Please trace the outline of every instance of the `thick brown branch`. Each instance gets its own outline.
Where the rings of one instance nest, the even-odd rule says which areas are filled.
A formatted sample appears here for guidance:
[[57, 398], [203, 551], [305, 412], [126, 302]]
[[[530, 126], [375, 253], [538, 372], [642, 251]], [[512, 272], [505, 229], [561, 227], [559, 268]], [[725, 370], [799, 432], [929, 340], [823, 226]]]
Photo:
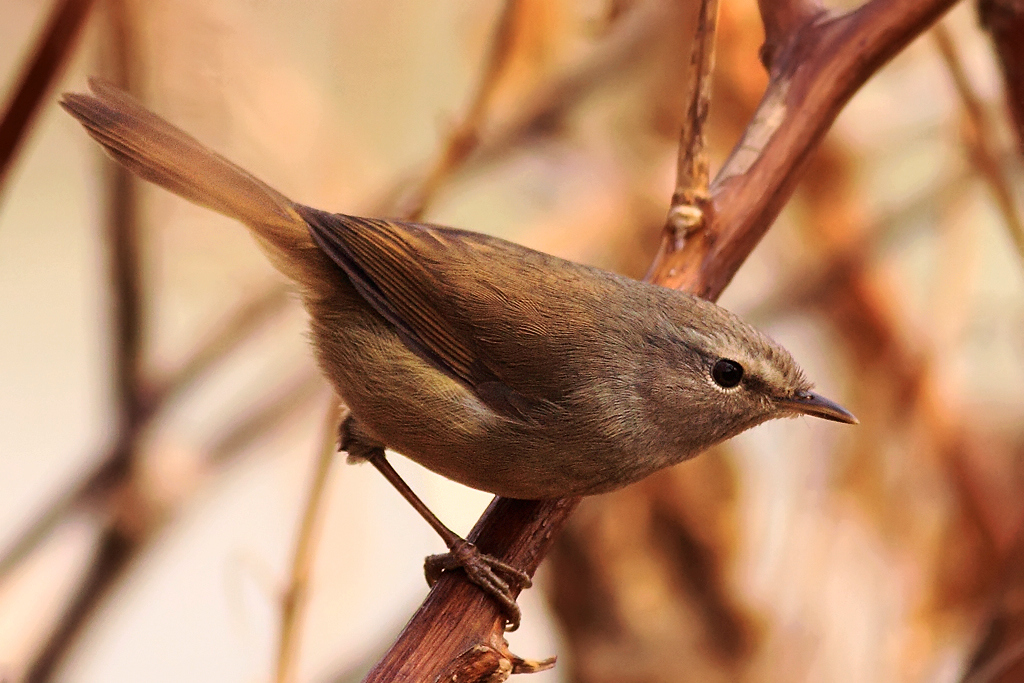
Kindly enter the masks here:
[[[446, 574], [437, 582], [424, 603], [406, 627], [396, 643], [364, 680], [381, 683], [404, 680], [430, 681], [451, 679], [452, 667], [459, 658], [481, 645], [502, 655], [510, 662], [513, 657], [508, 652], [503, 639], [504, 620], [495, 601], [456, 574]], [[468, 537], [483, 552], [494, 555], [533, 574], [550, 547], [554, 534], [564, 523], [580, 500], [576, 498], [548, 501], [520, 501], [498, 497], [494, 499]], [[486, 675], [471, 680], [488, 680]]]
[[826, 10], [816, 0], [759, 0], [758, 4], [765, 32], [765, 41], [760, 50], [760, 57], [763, 65], [770, 71], [776, 56], [785, 47], [792, 42], [792, 38], [805, 26], [813, 21]]

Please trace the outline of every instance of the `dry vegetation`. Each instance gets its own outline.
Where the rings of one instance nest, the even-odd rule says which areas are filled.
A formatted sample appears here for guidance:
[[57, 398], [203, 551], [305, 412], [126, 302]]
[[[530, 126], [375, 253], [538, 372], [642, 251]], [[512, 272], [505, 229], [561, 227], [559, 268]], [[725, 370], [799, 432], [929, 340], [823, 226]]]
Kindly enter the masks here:
[[[427, 159], [412, 169], [378, 159], [369, 175], [392, 180], [339, 191], [364, 213], [436, 220], [482, 178], [511, 178], [540, 166], [555, 179], [551, 212], [536, 211], [515, 236], [534, 245], [716, 299], [737, 275], [733, 307], [811, 356], [812, 375], [862, 419], [857, 430], [790, 424], [763, 429], [620, 492], [583, 501], [494, 501], [470, 535], [481, 548], [534, 571], [547, 556], [539, 582], [561, 638], [559, 675], [572, 681], [1018, 681], [1024, 679], [1024, 545], [1022, 391], [1024, 376], [1024, 224], [1020, 212], [1021, 151], [1024, 147], [1024, 5], [1015, 0], [986, 0], [941, 19], [953, 0], [871, 0], [859, 8], [825, 9], [810, 0], [748, 2], [655, 0], [505, 0], [471, 12], [479, 46], [467, 39], [471, 75]], [[0, 557], [0, 582], [11, 581], [71, 518], [87, 518], [93, 544], [65, 600], [37, 626], [25, 657], [0, 651], [0, 671], [33, 683], [53, 680], [109, 604], [119, 601], [135, 569], [210, 482], [226, 476], [297, 412], [322, 414], [331, 402], [306, 357], [225, 419], [201, 453], [189, 454], [194, 472], [170, 492], [153, 477], [153, 433], [172, 410], [294, 305], [282, 283], [254, 287], [172, 363], [155, 363], [146, 342], [154, 327], [145, 248], [158, 218], [133, 178], [110, 168], [102, 204], [110, 293], [110, 371], [115, 417], [109, 446], [10, 538]], [[173, 22], [175, 3], [63, 1], [20, 62], [0, 127], [0, 183], [7, 183], [41, 108], [52, 106], [64, 68], [74, 54], [143, 98], [184, 79], [170, 35], [192, 29]], [[377, 660], [366, 680], [477, 680], [540, 666], [508, 652], [493, 604], [455, 576], [439, 582], [386, 655], [320, 673], [330, 680], [357, 677]], [[280, 577], [280, 635], [269, 680], [300, 681], [304, 609], [318, 596], [311, 580], [330, 476], [335, 408], [329, 407], [288, 569]], [[361, 170], [322, 159], [303, 173], [321, 196]], [[351, 23], [370, 16], [339, 2], [333, 20]], [[436, 117], [414, 109], [402, 112], [408, 120]], [[75, 39], [90, 16], [93, 30]]]

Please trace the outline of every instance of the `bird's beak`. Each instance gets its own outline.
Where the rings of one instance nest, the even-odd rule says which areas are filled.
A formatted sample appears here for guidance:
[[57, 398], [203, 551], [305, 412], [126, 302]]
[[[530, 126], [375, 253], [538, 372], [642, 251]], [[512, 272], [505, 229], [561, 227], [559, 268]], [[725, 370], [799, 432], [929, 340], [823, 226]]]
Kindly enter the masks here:
[[784, 408], [800, 413], [838, 422], [850, 424], [858, 424], [859, 422], [855, 416], [838, 404], [813, 392], [807, 391], [796, 392], [792, 397], [779, 399], [775, 402]]

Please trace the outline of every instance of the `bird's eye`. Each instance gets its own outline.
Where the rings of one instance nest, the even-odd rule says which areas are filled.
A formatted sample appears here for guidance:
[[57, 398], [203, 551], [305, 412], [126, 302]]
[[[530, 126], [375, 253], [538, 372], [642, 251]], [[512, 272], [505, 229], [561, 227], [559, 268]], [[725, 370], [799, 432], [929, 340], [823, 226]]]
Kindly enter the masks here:
[[713, 380], [720, 386], [724, 388], [734, 388], [741, 382], [744, 371], [742, 366], [735, 361], [723, 358], [718, 360], [713, 367], [711, 373]]

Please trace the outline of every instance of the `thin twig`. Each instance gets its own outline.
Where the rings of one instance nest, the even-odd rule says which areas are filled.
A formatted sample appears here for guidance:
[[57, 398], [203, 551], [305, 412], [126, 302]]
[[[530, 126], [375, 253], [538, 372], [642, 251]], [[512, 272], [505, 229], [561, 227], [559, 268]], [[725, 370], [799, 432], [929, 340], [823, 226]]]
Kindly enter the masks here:
[[[709, 181], [709, 164], [707, 149], [706, 123], [710, 108], [711, 85], [714, 66], [715, 42], [719, 10], [718, 0], [702, 0], [698, 17], [697, 28], [686, 82], [691, 84], [692, 92], [680, 140], [676, 188], [672, 198], [672, 209], [682, 206], [698, 207], [705, 200]], [[669, 220], [674, 223], [671, 211]]]
[[50, 17], [33, 52], [33, 58], [24, 71], [0, 122], [0, 194], [6, 185], [7, 176], [19, 149], [29, 130], [41, 103], [62, 71], [77, 43], [77, 38], [93, 4], [93, 0], [59, 0], [54, 6]]
[[322, 392], [325, 384], [321, 375], [310, 365], [304, 365], [293, 377], [254, 405], [248, 408], [244, 416], [240, 418], [224, 433], [214, 440], [207, 450], [206, 467], [222, 467], [238, 454], [263, 437], [270, 431], [307, 404]]
[[992, 122], [979, 96], [971, 84], [958, 49], [948, 29], [940, 22], [933, 31], [937, 45], [950, 74], [971, 126], [970, 134], [965, 135], [965, 143], [968, 148], [968, 156], [992, 193], [1020, 259], [1024, 264], [1024, 224], [1013, 191], [1014, 183], [1000, 160], [1000, 146], [996, 139]]
[[338, 426], [341, 418], [341, 411], [337, 398], [332, 395], [324, 422], [319, 449], [297, 536], [289, 581], [281, 599], [281, 622], [276, 671], [276, 683], [289, 683], [297, 678], [297, 658], [303, 614], [308, 594], [308, 584], [319, 534], [327, 481], [331, 466], [336, 459]]
[[644, 46], [656, 41], [671, 27], [670, 20], [674, 15], [662, 0], [642, 0], [614, 21], [610, 29], [591, 48], [587, 54], [578, 61], [539, 84], [521, 100], [515, 111], [495, 124], [464, 164], [463, 171], [489, 163], [508, 154], [542, 132], [558, 129], [566, 115], [576, 109], [591, 95], [641, 59], [645, 53]]
[[[692, 45], [690, 63], [685, 82], [692, 91], [680, 137], [676, 185], [663, 234], [663, 241], [672, 242], [662, 246], [657, 254], [662, 255], [680, 248], [684, 239], [693, 232], [704, 228], [704, 207], [708, 199], [709, 167], [705, 126], [709, 112], [719, 6], [718, 0], [702, 0], [698, 13], [696, 33]], [[648, 272], [658, 272], [659, 262], [655, 259]]]

